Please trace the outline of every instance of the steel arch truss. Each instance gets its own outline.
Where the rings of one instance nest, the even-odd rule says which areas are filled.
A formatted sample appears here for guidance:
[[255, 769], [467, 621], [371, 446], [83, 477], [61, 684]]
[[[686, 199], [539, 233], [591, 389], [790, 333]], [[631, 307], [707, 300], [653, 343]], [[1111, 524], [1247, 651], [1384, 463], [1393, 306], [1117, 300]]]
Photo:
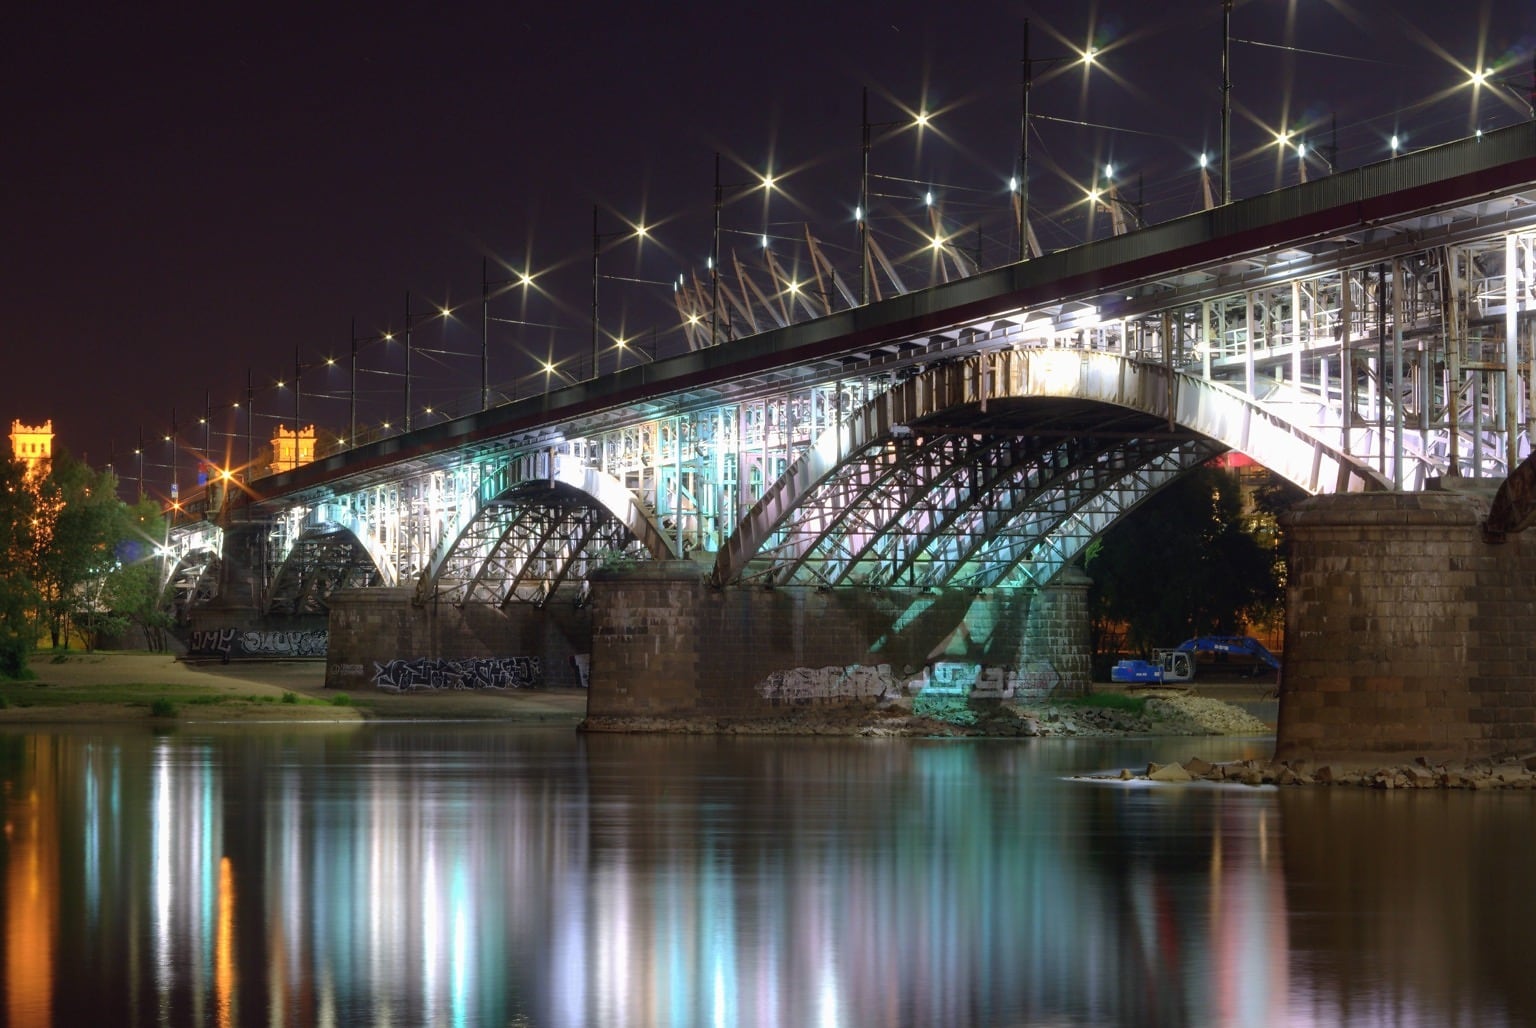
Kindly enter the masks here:
[[944, 434], [871, 444], [804, 496], [771, 545], [760, 551], [740, 580], [833, 586], [852, 584], [913, 587], [959, 585], [981, 588], [1003, 584], [1042, 585], [1116, 518], [1182, 472], [1215, 456], [1223, 448], [1209, 441], [1130, 438], [1105, 441], [1086, 436], [970, 433]]
[[184, 622], [190, 609], [217, 596], [220, 561], [219, 551], [211, 549], [199, 548], [187, 550], [180, 555], [171, 569], [161, 591], [160, 608], [173, 612], [178, 622]]
[[351, 530], [333, 523], [324, 523], [307, 530], [297, 538], [279, 568], [268, 595], [267, 613], [296, 615], [328, 612], [328, 596], [335, 589], [377, 586], [383, 584], [383, 578], [368, 549]]
[[543, 605], [562, 583], [575, 580], [584, 584], [591, 569], [613, 556], [644, 560], [654, 555], [633, 528], [592, 495], [563, 481], [526, 481], [481, 508], [476, 518], [459, 534], [433, 580], [423, 579], [423, 587], [438, 599], [456, 603], [482, 603], [500, 607], [516, 602]]
[[[939, 365], [890, 389], [826, 432], [764, 493], [720, 551], [711, 580], [719, 584], [740, 580], [811, 581], [826, 585], [847, 581], [984, 584], [1011, 575], [1039, 579], [1037, 571], [1019, 571], [1027, 557], [1051, 573], [1119, 514], [1182, 470], [1225, 449], [1263, 453], [1270, 467], [1310, 492], [1383, 488], [1388, 484], [1301, 425], [1226, 387], [1114, 354], [1003, 349]], [[1055, 403], [1051, 426], [1060, 443], [1030, 442], [1030, 415], [1012, 423], [997, 413], [1022, 403]], [[1050, 510], [1066, 535], [1059, 541], [1010, 524], [1033, 504]], [[1112, 435], [1119, 420], [1118, 442], [1095, 451], [1092, 438]], [[942, 534], [953, 534], [946, 558]]]

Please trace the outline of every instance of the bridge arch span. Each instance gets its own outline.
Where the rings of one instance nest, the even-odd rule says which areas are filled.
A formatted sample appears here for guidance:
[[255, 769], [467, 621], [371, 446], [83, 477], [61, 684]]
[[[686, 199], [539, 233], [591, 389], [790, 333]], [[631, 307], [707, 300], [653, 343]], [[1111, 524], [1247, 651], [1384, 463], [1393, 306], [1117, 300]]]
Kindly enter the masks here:
[[328, 610], [327, 598], [333, 589], [393, 585], [398, 581], [395, 566], [370, 530], [348, 507], [334, 503], [322, 503], [310, 508], [273, 577], [266, 601], [266, 611], [271, 614], [323, 613]]
[[1312, 493], [1383, 488], [1386, 482], [1306, 431], [1218, 384], [1112, 354], [1048, 350], [1004, 350], [934, 366], [885, 392], [820, 437], [752, 507], [718, 555], [711, 581], [942, 585], [1043, 584], [1107, 526], [1178, 475], [1229, 448], [1247, 453]]
[[451, 533], [445, 533], [443, 544], [416, 586], [418, 603], [433, 598], [457, 603], [482, 602], [500, 606], [517, 601], [541, 604], [564, 582], [585, 578], [587, 568], [614, 552], [667, 560], [674, 556], [673, 544], [630, 489], [615, 477], [558, 454], [543, 454], [537, 476], [519, 476], [511, 466], [484, 480], [478, 501]]

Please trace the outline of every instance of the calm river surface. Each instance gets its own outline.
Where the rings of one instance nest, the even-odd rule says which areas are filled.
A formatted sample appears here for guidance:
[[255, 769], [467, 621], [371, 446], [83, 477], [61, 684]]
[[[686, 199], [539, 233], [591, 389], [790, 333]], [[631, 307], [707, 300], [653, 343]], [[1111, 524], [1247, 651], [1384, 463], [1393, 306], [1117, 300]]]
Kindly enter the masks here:
[[165, 734], [124, 727], [2, 733], [4, 1018], [7, 1025], [345, 1025], [1524, 1025], [1536, 1023], [1536, 976], [1529, 958], [1536, 899], [1530, 880], [1536, 836], [1533, 793], [1412, 793], [1091, 784], [1064, 775], [1177, 758], [1267, 755], [1270, 743], [1184, 739], [1126, 742], [579, 737], [568, 729], [400, 723], [381, 726], [191, 726]]

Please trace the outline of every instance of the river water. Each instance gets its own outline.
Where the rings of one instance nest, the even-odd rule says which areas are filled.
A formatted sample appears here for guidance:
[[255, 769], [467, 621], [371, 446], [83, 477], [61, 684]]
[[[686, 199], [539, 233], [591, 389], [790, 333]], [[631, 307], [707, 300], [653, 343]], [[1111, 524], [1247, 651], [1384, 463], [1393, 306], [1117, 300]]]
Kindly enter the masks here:
[[1533, 793], [1421, 793], [1090, 783], [1070, 775], [1188, 757], [1267, 756], [1269, 741], [859, 740], [581, 736], [560, 728], [391, 723], [378, 726], [187, 726], [163, 734], [121, 727], [2, 733], [4, 1018], [8, 1025], [1359, 1025], [1536, 1024], [1536, 978], [1528, 959], [1536, 896], [1528, 881], [1536, 834]]

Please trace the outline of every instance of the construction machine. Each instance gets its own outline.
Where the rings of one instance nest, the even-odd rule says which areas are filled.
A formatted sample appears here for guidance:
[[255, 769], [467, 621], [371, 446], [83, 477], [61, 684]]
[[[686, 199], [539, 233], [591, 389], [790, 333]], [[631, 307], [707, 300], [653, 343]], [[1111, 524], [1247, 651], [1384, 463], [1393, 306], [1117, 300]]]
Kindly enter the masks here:
[[1253, 661], [1253, 674], [1258, 674], [1263, 667], [1278, 672], [1281, 666], [1278, 658], [1257, 640], [1247, 636], [1200, 636], [1186, 640], [1171, 649], [1154, 649], [1152, 660], [1135, 659], [1121, 660], [1111, 670], [1111, 681], [1119, 683], [1141, 683], [1160, 684], [1186, 682], [1194, 679], [1196, 667], [1195, 654], [1212, 653], [1249, 656]]

